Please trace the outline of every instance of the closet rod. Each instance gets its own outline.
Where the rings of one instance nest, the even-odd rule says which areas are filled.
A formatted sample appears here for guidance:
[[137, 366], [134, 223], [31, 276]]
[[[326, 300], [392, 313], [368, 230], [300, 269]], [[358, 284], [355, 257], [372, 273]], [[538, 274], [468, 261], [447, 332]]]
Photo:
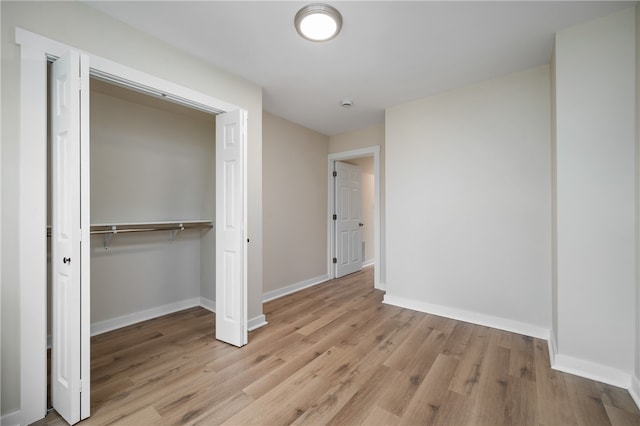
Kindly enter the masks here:
[[108, 249], [111, 240], [115, 235], [123, 233], [143, 232], [168, 231], [170, 241], [173, 241], [178, 232], [187, 229], [208, 229], [213, 228], [213, 222], [207, 220], [203, 221], [170, 222], [150, 223], [109, 224], [95, 225], [91, 225], [90, 234], [99, 234], [103, 235], [104, 241], [104, 248]]
[[92, 234], [113, 234], [117, 233], [140, 232], [169, 231], [178, 231], [187, 229], [212, 228], [213, 224], [210, 222], [199, 222], [197, 223], [178, 223], [170, 225], [145, 226], [144, 224], [134, 224], [112, 225], [92, 225], [90, 233]]
[[[90, 234], [94, 235], [139, 232], [172, 231], [179, 231], [189, 229], [210, 229], [214, 227], [212, 221], [194, 221], [191, 222], [150, 223], [111, 224], [97, 225], [91, 225]], [[51, 227], [47, 227], [47, 236], [51, 237]]]

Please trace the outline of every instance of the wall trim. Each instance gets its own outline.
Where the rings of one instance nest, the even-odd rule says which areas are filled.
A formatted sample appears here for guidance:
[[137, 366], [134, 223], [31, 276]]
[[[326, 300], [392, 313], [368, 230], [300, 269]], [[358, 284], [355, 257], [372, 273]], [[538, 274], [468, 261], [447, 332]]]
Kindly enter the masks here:
[[288, 295], [313, 286], [323, 283], [329, 280], [328, 274], [325, 274], [312, 278], [278, 289], [264, 293], [262, 299], [263, 303]]
[[21, 411], [19, 410], [17, 411], [12, 412], [0, 417], [0, 424], [4, 426], [18, 426], [22, 423], [20, 423]]
[[417, 301], [391, 295], [387, 293], [383, 299], [383, 303], [435, 315], [503, 330], [546, 340], [549, 341], [549, 330], [538, 326], [508, 319], [460, 309]]
[[194, 307], [201, 306], [199, 297], [193, 298], [148, 309], [102, 321], [91, 324], [91, 336], [93, 336], [114, 330], [158, 317]]
[[216, 311], [216, 303], [215, 301], [208, 298], [204, 297], [201, 296], [199, 305], [205, 309], [209, 310], [211, 312], [215, 313]]
[[552, 328], [549, 332], [548, 348], [550, 363], [552, 369], [555, 363], [555, 357], [557, 353], [557, 341], [553, 330]]
[[637, 376], [633, 375], [632, 374], [631, 381], [631, 385], [629, 388], [629, 392], [637, 407], [640, 409], [640, 380]]
[[562, 354], [556, 353], [554, 361], [551, 366], [555, 370], [576, 375], [626, 389], [630, 391], [632, 383], [630, 374], [618, 369], [601, 364], [586, 360]]
[[375, 264], [375, 258], [373, 258], [371, 259], [365, 260], [363, 263], [363, 268], [370, 266]]
[[261, 314], [249, 320], [247, 325], [247, 329], [248, 331], [252, 331], [268, 324], [266, 320], [266, 316], [263, 314]]

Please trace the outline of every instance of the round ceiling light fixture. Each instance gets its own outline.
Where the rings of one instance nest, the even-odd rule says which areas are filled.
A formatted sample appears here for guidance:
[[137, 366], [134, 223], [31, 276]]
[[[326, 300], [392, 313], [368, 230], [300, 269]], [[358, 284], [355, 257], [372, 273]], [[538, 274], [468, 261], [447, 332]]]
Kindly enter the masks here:
[[333, 38], [340, 32], [342, 25], [342, 17], [338, 10], [328, 4], [320, 3], [314, 3], [306, 6], [299, 10], [295, 16], [294, 22], [296, 29], [301, 36], [307, 40], [320, 42], [329, 40]]

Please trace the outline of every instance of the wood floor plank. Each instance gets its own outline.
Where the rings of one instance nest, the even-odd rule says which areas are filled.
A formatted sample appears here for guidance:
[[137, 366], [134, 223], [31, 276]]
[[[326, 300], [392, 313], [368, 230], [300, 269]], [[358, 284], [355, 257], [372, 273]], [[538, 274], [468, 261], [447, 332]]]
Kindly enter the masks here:
[[405, 412], [401, 418], [401, 424], [413, 425], [436, 424], [438, 413], [445, 399], [445, 394], [442, 389], [447, 389], [457, 365], [459, 361], [453, 357], [442, 354], [438, 355], [428, 373], [416, 392]]
[[504, 417], [505, 417], [504, 424], [513, 425], [539, 424], [538, 415], [538, 405], [536, 387], [535, 381], [523, 378], [509, 376], [507, 383], [507, 393]]
[[363, 425], [380, 426], [385, 426], [389, 425], [398, 424], [400, 420], [398, 417], [381, 408], [377, 406], [373, 406], [367, 417], [363, 421]]
[[[280, 424], [391, 425], [398, 424], [431, 425], [640, 425], [640, 412], [626, 390], [551, 370], [546, 341], [490, 328], [382, 304], [383, 292], [373, 289], [373, 267], [263, 304], [269, 324], [249, 334], [249, 344], [240, 349], [215, 340], [215, 314], [201, 308], [189, 309], [92, 337], [92, 416], [79, 425], [157, 425]], [[65, 425], [64, 421], [54, 412], [35, 425]]]
[[510, 376], [526, 379], [531, 381], [535, 380], [535, 370], [534, 343], [532, 337], [521, 335], [511, 334], [510, 345], [511, 350], [509, 372]]
[[562, 373], [551, 370], [550, 365], [547, 343], [539, 339], [534, 339], [535, 354], [536, 386], [538, 406], [538, 418], [541, 425], [576, 425], [577, 423], [568, 394], [567, 388]]
[[458, 357], [461, 359], [459, 365], [449, 386], [450, 390], [457, 392], [463, 395], [469, 396], [472, 392], [477, 384], [481, 373], [481, 367], [483, 359], [486, 353], [490, 338], [490, 329], [480, 326], [474, 326], [468, 345], [464, 353]]
[[328, 425], [352, 425], [363, 424], [369, 412], [375, 405], [377, 400], [384, 391], [391, 373], [391, 370], [383, 365], [378, 365], [373, 371], [364, 384], [334, 416], [326, 421]]
[[621, 426], [636, 426], [640, 425], [640, 413], [633, 413], [627, 410], [625, 410], [609, 405], [605, 405], [606, 411], [611, 424]]
[[581, 425], [588, 426], [599, 426], [597, 425], [607, 426], [611, 424], [607, 412], [595, 386], [594, 387], [593, 381], [570, 374], [566, 374], [564, 377], [569, 397], [572, 404], [577, 422]]
[[483, 359], [482, 364], [477, 391], [474, 398], [475, 402], [471, 417], [479, 424], [487, 425], [498, 424], [505, 424], [505, 418], [508, 396], [511, 390], [508, 387], [508, 380], [509, 376], [507, 367], [509, 363], [510, 351], [507, 349], [494, 343], [490, 342], [486, 354]]

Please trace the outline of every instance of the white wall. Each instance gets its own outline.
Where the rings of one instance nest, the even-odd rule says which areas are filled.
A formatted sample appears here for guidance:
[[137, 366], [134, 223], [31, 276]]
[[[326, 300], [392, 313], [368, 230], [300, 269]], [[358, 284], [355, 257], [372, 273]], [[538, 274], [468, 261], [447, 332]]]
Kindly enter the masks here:
[[327, 279], [327, 171], [328, 137], [281, 118], [265, 112], [263, 116], [263, 180], [264, 202], [263, 208], [264, 240], [264, 292], [267, 296], [276, 294], [280, 290]]
[[631, 8], [600, 19], [572, 27], [557, 34], [555, 50], [556, 100], [557, 214], [557, 367], [610, 382], [619, 378], [623, 387], [634, 367], [635, 275], [636, 258], [634, 245], [635, 225], [635, 111], [636, 105], [635, 10]]
[[[91, 223], [183, 221], [214, 218], [215, 181], [211, 178], [215, 169], [215, 116], [196, 111], [134, 92], [119, 90], [111, 85], [91, 80]], [[95, 323], [138, 312], [201, 297], [201, 288], [215, 293], [215, 262], [213, 256], [201, 264], [201, 248], [209, 240], [201, 241], [201, 230], [180, 231], [171, 242], [168, 232], [127, 234], [116, 235], [105, 250], [102, 235], [92, 235], [91, 266], [91, 323]], [[202, 267], [207, 272], [208, 282], [203, 281]]]
[[[18, 231], [22, 222], [18, 209], [20, 197], [33, 197], [35, 194], [19, 194], [19, 175], [30, 176], [19, 166], [27, 161], [19, 157], [19, 67], [20, 51], [14, 36], [16, 25], [23, 28], [139, 70], [193, 89], [236, 105], [248, 110], [248, 232], [251, 242], [248, 248], [248, 311], [250, 319], [262, 315], [262, 92], [259, 86], [223, 71], [138, 31], [78, 2], [0, 2], [1, 13], [2, 97], [2, 242], [2, 415], [20, 410], [20, 337], [18, 325], [20, 320], [20, 278], [18, 268], [21, 260], [16, 249], [22, 241]], [[34, 204], [46, 205], [44, 194]], [[37, 172], [32, 177], [39, 180]]]
[[404, 305], [532, 334], [544, 335], [551, 325], [551, 195], [549, 66], [544, 66], [387, 109], [386, 116], [387, 271], [387, 302]]

